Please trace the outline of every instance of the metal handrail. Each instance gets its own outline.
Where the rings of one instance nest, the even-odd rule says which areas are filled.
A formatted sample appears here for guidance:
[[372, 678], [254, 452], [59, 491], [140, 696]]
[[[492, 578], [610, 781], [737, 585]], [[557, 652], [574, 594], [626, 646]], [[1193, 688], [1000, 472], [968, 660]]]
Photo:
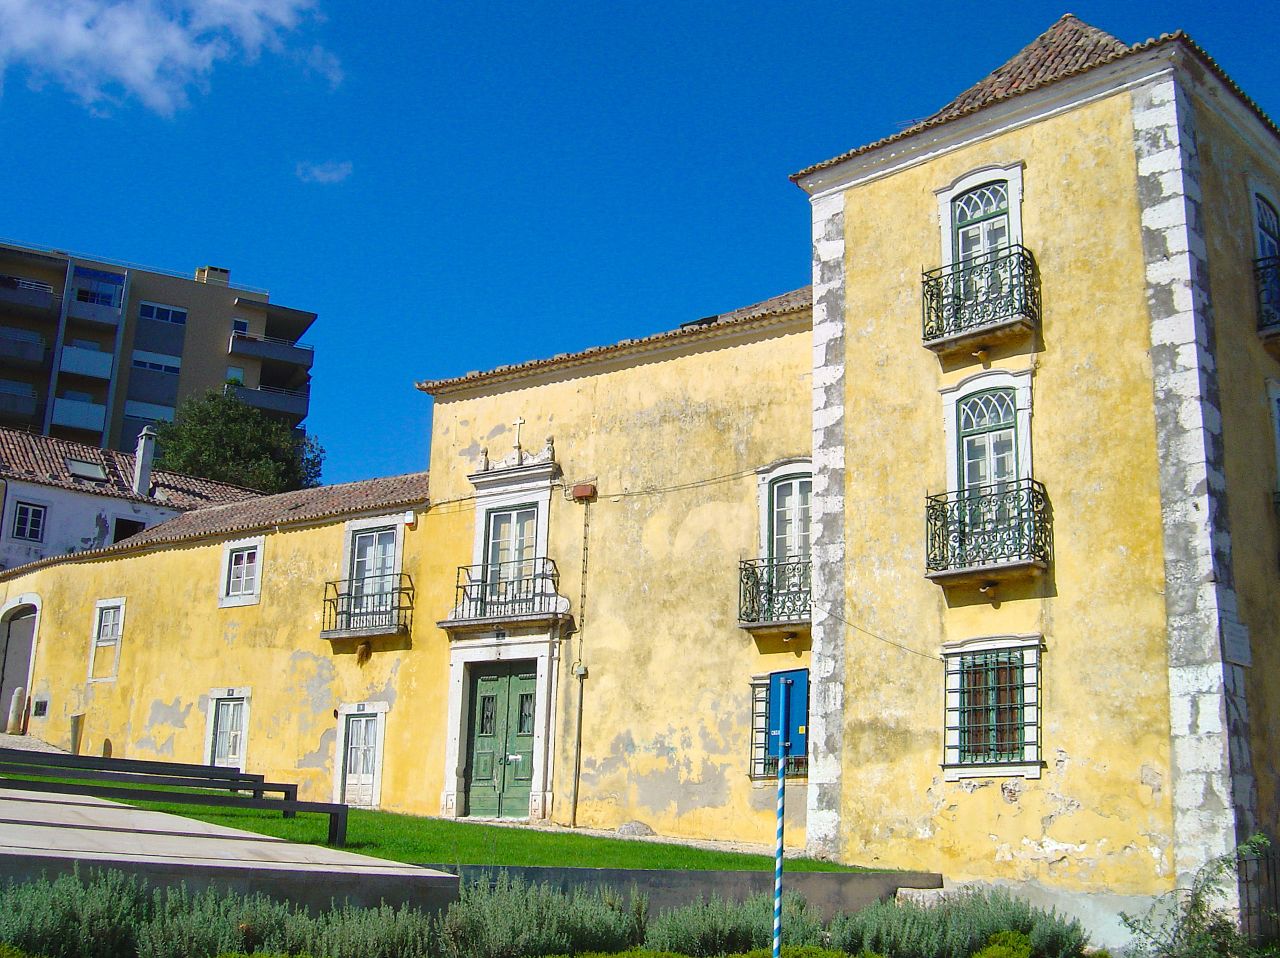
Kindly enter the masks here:
[[300, 342], [294, 341], [284, 338], [259, 335], [241, 331], [232, 331], [232, 339], [240, 338], [252, 341], [270, 343], [289, 346], [305, 350], [314, 352], [314, 346]]
[[740, 560], [739, 587], [739, 622], [754, 623], [808, 620], [811, 615], [811, 559], [807, 556], [795, 557], [750, 559]]
[[974, 487], [926, 497], [926, 571], [933, 573], [982, 566], [1029, 562], [1049, 563], [1052, 552], [1052, 514], [1043, 483], [1028, 478]]
[[411, 627], [416, 593], [412, 578], [408, 573], [387, 573], [363, 577], [329, 581], [325, 583], [322, 632], [357, 630], [408, 631]]
[[22, 289], [53, 294], [53, 287], [49, 284], [42, 281], [34, 280], [8, 274], [0, 274], [0, 287], [15, 289]]
[[539, 614], [554, 614], [558, 609], [559, 574], [554, 560], [543, 557], [529, 559], [458, 567], [456, 581], [454, 618], [461, 620], [509, 617]]
[[995, 252], [923, 273], [922, 335], [925, 343], [941, 340], [1021, 317], [1038, 324], [1040, 316], [1040, 299], [1037, 273], [1032, 252], [1020, 245], [1012, 245]]

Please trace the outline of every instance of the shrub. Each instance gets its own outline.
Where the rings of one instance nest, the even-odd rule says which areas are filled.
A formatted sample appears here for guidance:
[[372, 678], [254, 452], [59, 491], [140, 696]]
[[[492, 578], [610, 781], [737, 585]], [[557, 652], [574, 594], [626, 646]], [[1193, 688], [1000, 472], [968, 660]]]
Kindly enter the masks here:
[[[647, 948], [677, 952], [697, 958], [747, 952], [753, 949], [770, 947], [772, 942], [773, 902], [771, 895], [758, 895], [740, 903], [726, 902], [716, 897], [663, 913], [651, 923], [645, 942]], [[794, 945], [817, 945], [825, 943], [822, 924], [801, 896], [791, 893], [783, 896], [783, 943]]]
[[6, 943], [0, 942], [0, 958], [33, 958], [33, 956], [22, 950]]
[[409, 906], [395, 908], [385, 904], [378, 908], [359, 908], [346, 905], [335, 908], [311, 920], [304, 915], [295, 915], [288, 924], [283, 942], [285, 950], [292, 954], [310, 954], [327, 958], [438, 958], [440, 948], [437, 921], [432, 914]]
[[91, 871], [87, 880], [77, 871], [50, 881], [44, 878], [6, 886], [0, 894], [0, 940], [21, 950], [48, 958], [136, 958], [136, 934], [146, 917], [148, 901], [145, 882], [116, 871]]
[[[845, 953], [814, 945], [784, 945], [782, 949], [782, 958], [849, 958]], [[756, 949], [742, 956], [732, 956], [732, 958], [772, 958], [772, 947]], [[860, 958], [867, 958], [867, 956], [860, 956]]]
[[1077, 921], [1037, 908], [998, 889], [989, 893], [969, 892], [945, 899], [930, 908], [913, 903], [881, 902], [860, 911], [836, 917], [830, 928], [832, 946], [851, 954], [872, 950], [892, 958], [967, 958], [986, 946], [996, 932], [1019, 931], [1029, 939], [1032, 958], [1076, 958], [1081, 955], [1086, 938]]
[[976, 952], [973, 958], [1031, 958], [1032, 947], [1030, 938], [1025, 934], [1019, 931], [1001, 931], [992, 935], [988, 941], [987, 946]]
[[442, 951], [451, 958], [533, 958], [561, 953], [574, 954], [593, 951], [618, 952], [639, 943], [644, 936], [646, 904], [643, 896], [633, 895], [630, 907], [612, 890], [589, 892], [578, 890], [566, 894], [543, 885], [512, 879], [504, 871], [493, 884], [478, 882], [461, 888], [459, 900], [452, 905], [439, 925]]
[[223, 953], [246, 953], [258, 949], [282, 950], [285, 928], [295, 909], [261, 895], [243, 895], [235, 892], [211, 889], [198, 893], [190, 893], [185, 885], [156, 892], [153, 897], [150, 917], [138, 931], [137, 958], [212, 958]]
[[1144, 917], [1122, 914], [1122, 921], [1135, 938], [1127, 953], [1140, 958], [1243, 958], [1256, 954], [1221, 901], [1223, 886], [1229, 878], [1233, 878], [1238, 859], [1257, 857], [1270, 843], [1265, 836], [1255, 835], [1232, 851], [1209, 861], [1194, 874], [1189, 888], [1175, 890], [1159, 897]]

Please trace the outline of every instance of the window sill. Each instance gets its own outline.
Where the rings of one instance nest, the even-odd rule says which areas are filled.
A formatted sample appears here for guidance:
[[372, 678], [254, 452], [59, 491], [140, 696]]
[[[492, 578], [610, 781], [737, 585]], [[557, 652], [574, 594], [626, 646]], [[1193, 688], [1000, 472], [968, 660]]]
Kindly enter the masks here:
[[260, 600], [260, 594], [247, 595], [220, 596], [218, 602], [219, 608], [228, 608], [241, 607], [258, 604]]
[[943, 766], [944, 780], [949, 782], [980, 778], [1020, 777], [1030, 779], [1040, 779], [1042, 772], [1043, 762], [982, 765]]

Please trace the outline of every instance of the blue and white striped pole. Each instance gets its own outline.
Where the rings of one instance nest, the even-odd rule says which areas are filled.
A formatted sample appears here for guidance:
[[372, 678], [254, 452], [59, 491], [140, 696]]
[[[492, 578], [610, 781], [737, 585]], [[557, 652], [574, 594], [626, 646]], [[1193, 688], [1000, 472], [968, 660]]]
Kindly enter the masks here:
[[774, 893], [773, 958], [781, 958], [782, 928], [782, 893], [785, 805], [785, 769], [789, 743], [787, 739], [788, 728], [790, 679], [784, 679], [779, 683], [781, 692], [780, 727], [777, 731], [778, 737], [777, 774], [777, 808]]

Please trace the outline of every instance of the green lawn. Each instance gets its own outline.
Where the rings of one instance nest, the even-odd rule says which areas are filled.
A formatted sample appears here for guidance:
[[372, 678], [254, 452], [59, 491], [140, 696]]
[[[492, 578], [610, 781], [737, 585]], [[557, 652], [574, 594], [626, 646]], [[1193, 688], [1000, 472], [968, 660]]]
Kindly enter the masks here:
[[[475, 864], [705, 870], [772, 870], [772, 856], [704, 850], [676, 844], [599, 837], [533, 828], [514, 828], [356, 809], [350, 811], [346, 849], [396, 861], [423, 864]], [[248, 809], [202, 808], [195, 806], [146, 803], [144, 807], [304, 843], [323, 843], [327, 833], [327, 816], [301, 813], [294, 819], [283, 819], [280, 814]], [[850, 871], [863, 870], [810, 859], [788, 859], [786, 868], [797, 871]]]

